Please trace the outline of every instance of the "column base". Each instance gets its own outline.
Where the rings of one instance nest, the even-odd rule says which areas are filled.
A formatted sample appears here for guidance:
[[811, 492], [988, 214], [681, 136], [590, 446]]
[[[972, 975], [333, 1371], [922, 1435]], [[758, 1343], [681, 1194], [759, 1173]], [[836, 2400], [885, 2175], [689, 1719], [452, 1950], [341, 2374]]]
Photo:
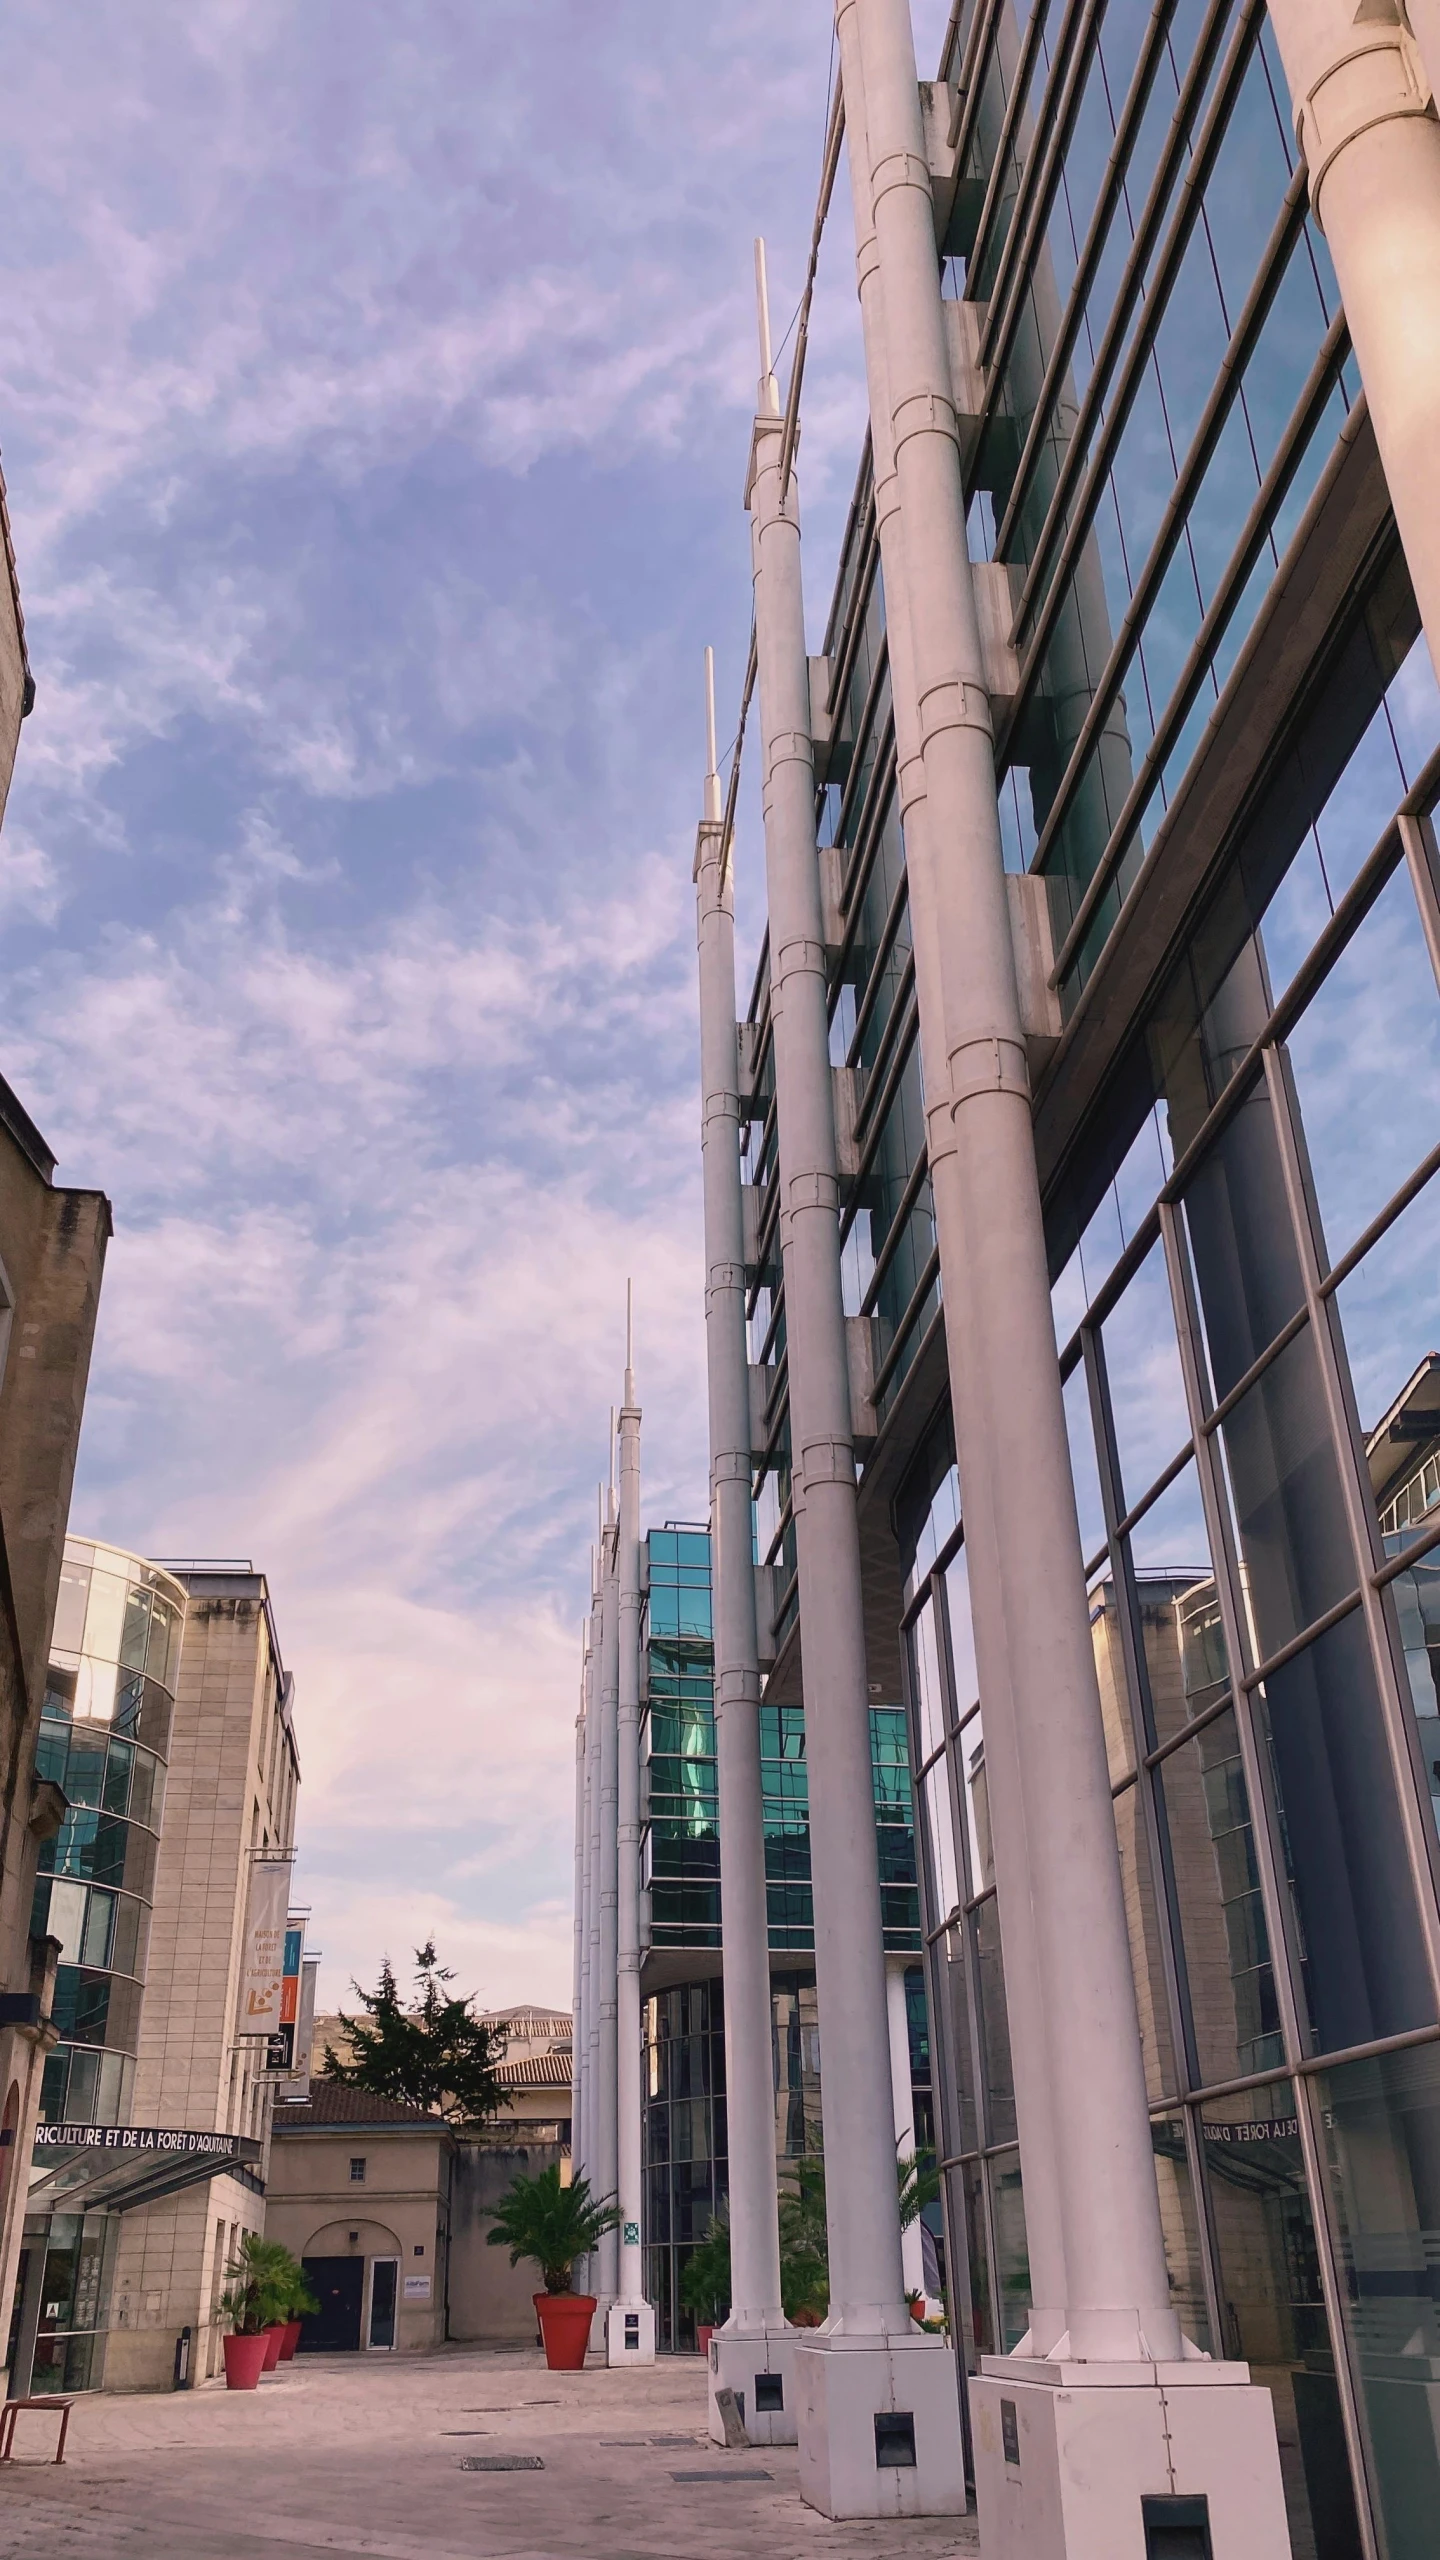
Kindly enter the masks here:
[[732, 2329], [728, 2323], [713, 2333], [709, 2345], [707, 2381], [708, 2432], [713, 2442], [725, 2443], [724, 2427], [715, 2406], [716, 2392], [727, 2387], [734, 2391], [750, 2442], [757, 2445], [794, 2444], [797, 2440], [794, 2351], [797, 2333], [789, 2327]]
[[596, 2287], [596, 2309], [592, 2317], [587, 2346], [587, 2363], [603, 2363], [607, 2362], [607, 2341], [610, 2314], [615, 2304], [615, 2295], [605, 2293]]
[[949, 2343], [910, 2326], [909, 2336], [828, 2334], [826, 2329], [800, 2335], [795, 2352], [800, 2492], [807, 2504], [834, 2519], [964, 2514], [967, 2506], [956, 2365]]
[[987, 2357], [969, 2387], [978, 2514], [984, 2560], [1145, 2560], [1168, 2524], [1180, 2549], [1185, 2531], [1216, 2560], [1289, 2560], [1290, 2545], [1271, 2396], [1250, 2381], [1248, 2365], [1205, 2361], [1114, 2366]]
[[611, 2304], [606, 2317], [605, 2330], [606, 2363], [610, 2368], [654, 2363], [656, 2349], [655, 2312], [649, 2303], [627, 2303], [621, 2300]]

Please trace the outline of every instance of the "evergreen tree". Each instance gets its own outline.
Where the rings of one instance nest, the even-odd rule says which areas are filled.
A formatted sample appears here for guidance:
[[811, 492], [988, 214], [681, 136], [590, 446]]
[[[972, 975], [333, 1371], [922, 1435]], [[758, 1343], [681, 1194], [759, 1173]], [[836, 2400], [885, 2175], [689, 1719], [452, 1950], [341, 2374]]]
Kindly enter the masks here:
[[416, 1997], [408, 2007], [401, 2005], [391, 1959], [383, 1958], [378, 1985], [370, 1991], [351, 1984], [366, 2016], [362, 2019], [339, 2014], [354, 2056], [345, 2062], [327, 2045], [324, 2071], [343, 2085], [440, 2113], [452, 2125], [482, 2125], [494, 2120], [506, 2103], [506, 2093], [496, 2074], [506, 2050], [509, 2029], [502, 2023], [487, 2023], [474, 2014], [475, 1995], [461, 1999], [448, 1991], [454, 1969], [439, 1966], [433, 1940], [416, 1952]]

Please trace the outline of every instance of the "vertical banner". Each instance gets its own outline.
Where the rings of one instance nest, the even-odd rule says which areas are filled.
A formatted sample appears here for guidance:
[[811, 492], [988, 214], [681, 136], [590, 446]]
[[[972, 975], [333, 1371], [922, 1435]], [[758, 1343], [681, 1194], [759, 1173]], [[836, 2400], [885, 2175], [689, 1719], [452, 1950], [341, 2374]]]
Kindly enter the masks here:
[[254, 1859], [251, 1866], [249, 1898], [240, 1987], [238, 2034], [243, 2037], [269, 2037], [280, 2025], [291, 1873], [290, 1861]]
[[287, 1922], [284, 1943], [279, 2022], [268, 2038], [265, 2065], [267, 2072], [292, 2073], [294, 2068], [304, 1924], [292, 1916]]
[[303, 1957], [298, 2014], [295, 2030], [293, 2069], [289, 2075], [277, 2083], [277, 2095], [284, 2102], [297, 2103], [305, 2101], [310, 2095], [312, 2055], [319, 1957]]

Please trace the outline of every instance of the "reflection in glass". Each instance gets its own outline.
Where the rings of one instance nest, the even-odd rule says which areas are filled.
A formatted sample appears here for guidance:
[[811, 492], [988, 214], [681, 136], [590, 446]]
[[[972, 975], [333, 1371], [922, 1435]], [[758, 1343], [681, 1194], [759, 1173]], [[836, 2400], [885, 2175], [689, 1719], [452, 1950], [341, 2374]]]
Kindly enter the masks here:
[[997, 1906], [992, 1893], [970, 1917], [980, 2011], [981, 2043], [985, 2074], [985, 2141], [990, 2147], [1016, 2140], [1017, 2133], [1002, 1959]]
[[963, 1724], [956, 1746], [962, 1793], [966, 1814], [969, 1873], [969, 1891], [972, 1896], [993, 1887], [995, 1876], [986, 1773], [982, 1716], [978, 1709]]
[[924, 1766], [944, 1738], [946, 1720], [934, 1621], [933, 1602], [927, 1601], [911, 1630], [911, 1658], [915, 1705], [917, 1766]]
[[1014, 2151], [988, 2163], [999, 2289], [1000, 2353], [1009, 2353], [1020, 2343], [1028, 2327], [1032, 2299], [1020, 2160]]
[[1273, 1359], [1222, 1424], [1235, 1505], [1242, 1563], [1261, 1659], [1267, 1659], [1357, 1587], [1357, 1572], [1314, 1341], [1308, 1325]]
[[1426, 1432], [1416, 1415], [1440, 1407], [1440, 1320], [1435, 1298], [1435, 1274], [1440, 1268], [1440, 1177], [1434, 1177], [1374, 1244], [1335, 1295], [1362, 1430], [1366, 1433], [1372, 1486], [1382, 1513], [1406, 1494], [1399, 1519], [1382, 1521], [1386, 1528], [1418, 1519], [1440, 1500], [1440, 1432]]
[[926, 1852], [928, 1857], [927, 1879], [931, 1900], [932, 1926], [946, 1918], [964, 1898], [954, 1845], [946, 1763], [943, 1756], [920, 1782]]
[[1161, 1764], [1157, 1777], [1165, 1812], [1183, 1942], [1192, 2026], [1201, 2084], [1219, 2083], [1270, 2068], [1283, 2060], [1283, 2041], [1236, 1720], [1228, 1709]]
[[947, 2051], [953, 2101], [959, 2111], [953, 2130], [954, 2148], [967, 2153], [977, 2148], [979, 2143], [968, 1987], [960, 1929], [952, 1928], [936, 1943], [934, 1958], [944, 2004]]
[[1437, 2312], [1436, 2270], [1440, 2267], [1440, 2045], [1426, 2045], [1341, 2066], [1322, 2076], [1319, 2091], [1346, 2326], [1363, 2401], [1374, 2474], [1391, 2560], [1431, 2560], [1440, 2512], [1440, 2475], [1435, 2414], [1440, 2395], [1440, 2316]]
[[1205, 2297], [1199, 2229], [1186, 2150], [1183, 2121], [1178, 2115], [1152, 2120], [1152, 2140], [1171, 2300], [1185, 2338], [1207, 2353], [1211, 2351], [1209, 2315]]
[[1139, 1786], [1130, 1784], [1114, 1798], [1114, 1813], [1148, 2099], [1154, 2105], [1174, 2096], [1179, 2085], [1167, 1989], [1159, 1901], [1154, 1867]]
[[974, 2160], [949, 2174], [952, 2221], [964, 2230], [969, 2277], [968, 2319], [962, 2316], [960, 2324], [967, 2371], [977, 2371], [979, 2356], [995, 2352], [984, 2215], [984, 2186], [982, 2166]]
[[1363, 1617], [1357, 1609], [1269, 1677], [1263, 1691], [1280, 1817], [1298, 1915], [1305, 1987], [1319, 2051], [1343, 2049], [1431, 2022], [1435, 2014], [1424, 1942], [1410, 1879], [1404, 1832]]
[[1341, 2414], [1292, 2085], [1284, 2079], [1234, 2097], [1205, 2102], [1200, 2127], [1218, 2260], [1224, 2355], [1249, 2362], [1253, 2380], [1268, 2387], [1273, 2396], [1293, 2551], [1330, 2560], [1361, 2560]]
[[1120, 1510], [1127, 1513], [1191, 1436], [1163, 1246], [1158, 1239], [1103, 1325], [1102, 1338], [1120, 1478]]
[[1080, 1531], [1082, 1553], [1087, 1559], [1104, 1545], [1106, 1531], [1085, 1371], [1082, 1362], [1071, 1374], [1064, 1387], [1064, 1402]]
[[1288, 1050], [1328, 1254], [1337, 1260], [1436, 1142], [1434, 1096], [1440, 1081], [1440, 1002], [1407, 869], [1402, 862], [1290, 1033]]

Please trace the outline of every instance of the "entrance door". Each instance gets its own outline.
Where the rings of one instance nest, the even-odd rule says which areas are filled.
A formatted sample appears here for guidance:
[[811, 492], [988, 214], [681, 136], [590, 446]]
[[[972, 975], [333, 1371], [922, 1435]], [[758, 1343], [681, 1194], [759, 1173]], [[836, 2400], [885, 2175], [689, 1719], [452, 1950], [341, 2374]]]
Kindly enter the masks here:
[[365, 2270], [362, 2256], [348, 2257], [307, 2257], [302, 2260], [303, 2270], [321, 2309], [303, 2320], [298, 2350], [316, 2352], [358, 2351], [361, 2341], [361, 2320]]
[[393, 2348], [396, 2340], [396, 2312], [399, 2260], [377, 2258], [372, 2263], [372, 2280], [369, 2343], [371, 2348]]

